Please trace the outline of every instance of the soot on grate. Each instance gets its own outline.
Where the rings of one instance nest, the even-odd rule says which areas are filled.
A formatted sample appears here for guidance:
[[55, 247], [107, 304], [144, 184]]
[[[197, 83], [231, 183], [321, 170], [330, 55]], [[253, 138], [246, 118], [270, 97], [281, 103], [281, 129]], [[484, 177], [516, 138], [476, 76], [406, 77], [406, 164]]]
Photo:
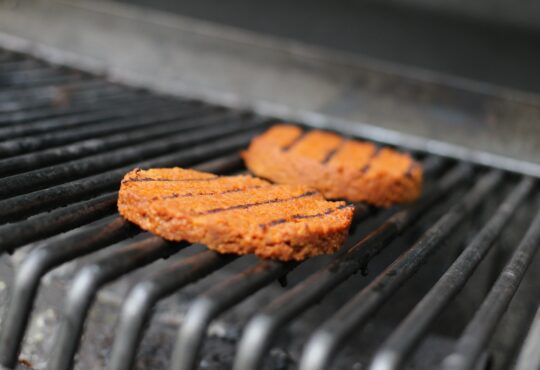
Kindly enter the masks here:
[[[236, 369], [377, 369], [418, 368], [473, 369], [490, 362], [501, 369], [516, 357], [526, 329], [499, 334], [501, 325], [529, 323], [538, 302], [526, 267], [533, 263], [540, 238], [536, 179], [417, 152], [427, 176], [423, 197], [415, 203], [382, 211], [357, 203], [355, 225], [346, 246], [334, 256], [318, 257], [298, 264], [259, 260], [252, 256], [227, 256], [208, 251], [203, 246], [167, 242], [128, 223], [116, 213], [117, 190], [121, 177], [134, 167], [186, 166], [222, 174], [244, 171], [238, 152], [255, 135], [277, 120], [246, 112], [157, 94], [112, 83], [103, 78], [51, 65], [20, 54], [0, 51], [0, 214], [1, 290], [0, 364], [10, 370], [22, 360], [38, 369]], [[537, 324], [528, 338], [524, 353], [537, 341]], [[493, 358], [494, 349], [505, 344], [504, 354]], [[521, 370], [529, 367], [521, 355]]]

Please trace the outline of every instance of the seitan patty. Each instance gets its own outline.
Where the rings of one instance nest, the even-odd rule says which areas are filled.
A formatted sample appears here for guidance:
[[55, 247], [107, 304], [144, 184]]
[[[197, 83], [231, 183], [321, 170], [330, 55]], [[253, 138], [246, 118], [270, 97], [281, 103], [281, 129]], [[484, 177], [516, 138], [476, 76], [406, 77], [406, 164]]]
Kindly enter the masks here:
[[281, 184], [296, 184], [314, 187], [323, 193], [328, 199], [345, 199], [356, 202], [361, 201], [375, 205], [387, 207], [396, 203], [411, 202], [420, 196], [422, 184], [422, 168], [414, 159], [407, 155], [388, 148], [381, 148], [372, 143], [344, 138], [333, 133], [317, 130], [305, 131], [296, 126], [283, 124], [274, 126], [263, 134], [253, 139], [248, 149], [242, 154], [247, 167], [256, 175]]
[[166, 239], [175, 241], [186, 240], [192, 243], [201, 243], [218, 252], [243, 254], [252, 253], [264, 258], [283, 260], [302, 260], [310, 256], [335, 252], [345, 240], [353, 215], [353, 207], [343, 202], [327, 202], [318, 191], [303, 185], [273, 185], [263, 180], [248, 176], [221, 176], [180, 168], [134, 170], [125, 175], [119, 192], [118, 209], [122, 216], [141, 227]]

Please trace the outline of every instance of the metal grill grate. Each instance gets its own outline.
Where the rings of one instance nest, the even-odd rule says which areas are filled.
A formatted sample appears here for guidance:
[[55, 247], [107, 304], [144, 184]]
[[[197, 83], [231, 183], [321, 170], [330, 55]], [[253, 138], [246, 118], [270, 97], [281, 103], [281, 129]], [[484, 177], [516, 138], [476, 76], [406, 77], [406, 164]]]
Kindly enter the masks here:
[[[0, 364], [9, 369], [15, 368], [41, 282], [46, 273], [65, 263], [102, 250], [106, 252], [78, 271], [67, 294], [48, 369], [72, 369], [90, 307], [102, 287], [160, 259], [169, 258], [160, 270], [140, 276], [123, 303], [107, 368], [116, 370], [133, 368], [141, 338], [156, 305], [166, 297], [243, 257], [221, 255], [205, 250], [186, 258], [176, 258], [179, 251], [193, 247], [184, 243], [170, 243], [151, 235], [146, 235], [116, 214], [116, 191], [123, 175], [133, 167], [186, 166], [222, 174], [243, 170], [238, 150], [246, 146], [251, 138], [275, 120], [198, 102], [161, 96], [111, 83], [73, 70], [51, 66], [25, 56], [4, 51], [0, 53], [0, 217], [0, 252], [8, 253], [34, 243], [15, 274], [0, 332]], [[234, 370], [260, 369], [264, 359], [280, 332], [355, 273], [362, 271], [370, 281], [363, 289], [349, 292], [346, 304], [323, 321], [310, 335], [297, 365], [301, 370], [329, 369], [345, 343], [365, 326], [446, 241], [492, 199], [499, 202], [445, 272], [432, 280], [431, 287], [373, 354], [370, 370], [401, 369], [429, 333], [431, 325], [464, 287], [521, 206], [534, 200], [536, 179], [419, 152], [427, 175], [426, 192], [418, 203], [382, 212], [361, 204], [356, 205], [356, 223], [383, 217], [374, 227], [320, 267], [259, 310], [245, 325], [233, 363]], [[283, 263], [258, 260], [193, 298], [178, 333], [170, 364], [171, 369], [196, 369], [210, 322], [252, 295], [297, 269], [313, 262]], [[455, 343], [454, 350], [440, 363], [444, 369], [473, 369], [488, 351], [489, 343], [540, 244], [540, 216], [526, 215], [530, 226], [502, 270], [497, 272], [491, 289]], [[368, 264], [428, 215], [427, 228], [414, 237], [416, 241], [376, 276], [367, 273]], [[519, 361], [519, 370], [538, 368], [539, 319], [535, 321]], [[121, 248], [108, 248], [115, 243], [128, 240]]]

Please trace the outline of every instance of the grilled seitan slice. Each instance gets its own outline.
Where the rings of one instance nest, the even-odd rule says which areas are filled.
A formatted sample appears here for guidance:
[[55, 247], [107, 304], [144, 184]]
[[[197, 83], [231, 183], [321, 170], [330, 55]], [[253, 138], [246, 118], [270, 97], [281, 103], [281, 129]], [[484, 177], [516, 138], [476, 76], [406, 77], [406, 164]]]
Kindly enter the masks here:
[[186, 240], [192, 243], [201, 243], [218, 252], [243, 254], [252, 253], [264, 258], [283, 260], [302, 260], [307, 257], [335, 252], [345, 240], [353, 215], [353, 207], [343, 202], [328, 202], [317, 190], [301, 185], [273, 185], [263, 180], [248, 176], [221, 176], [180, 168], [134, 170], [125, 175], [119, 192], [118, 209], [122, 216], [149, 231], [169, 240]]
[[320, 190], [327, 199], [345, 199], [355, 202], [360, 201], [379, 206], [387, 207], [396, 203], [411, 202], [420, 196], [422, 184], [422, 167], [408, 155], [400, 153], [388, 148], [380, 148], [372, 143], [348, 139], [332, 133], [318, 130], [305, 131], [296, 126], [282, 124], [274, 126], [261, 135], [253, 139], [247, 151], [242, 154], [247, 167], [256, 175], [281, 184], [294, 184], [310, 186]]

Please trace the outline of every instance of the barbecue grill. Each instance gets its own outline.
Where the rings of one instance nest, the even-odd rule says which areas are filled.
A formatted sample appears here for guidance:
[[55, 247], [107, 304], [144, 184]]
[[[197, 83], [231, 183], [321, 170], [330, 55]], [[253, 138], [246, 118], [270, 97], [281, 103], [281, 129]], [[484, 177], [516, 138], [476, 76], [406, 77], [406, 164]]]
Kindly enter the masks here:
[[[0, 2], [0, 369], [219, 370], [376, 370], [411, 369], [540, 370], [540, 285], [538, 278], [540, 235], [538, 146], [540, 109], [536, 71], [538, 38], [531, 33], [518, 33], [435, 17], [366, 6], [337, 17], [338, 25], [356, 37], [342, 38], [321, 4], [294, 5], [275, 23], [274, 1], [256, 5], [268, 18], [261, 25], [266, 35], [111, 2], [50, 1]], [[123, 175], [134, 168], [183, 166], [225, 175], [246, 172], [239, 154], [255, 136], [275, 123], [286, 121], [309, 128], [322, 128], [409, 152], [422, 163], [426, 179], [422, 197], [412, 204], [379, 209], [358, 202], [349, 238], [337, 254], [288, 263], [215, 253], [204, 246], [169, 242], [143, 231], [117, 215], [117, 192]], [[207, 16], [257, 26], [252, 3], [240, 1], [229, 2], [222, 18], [217, 3], [206, 9]], [[333, 29], [319, 44], [337, 44], [335, 49], [322, 49], [293, 41], [299, 17], [306, 18], [303, 26], [317, 36], [319, 23]], [[360, 58], [345, 51], [357, 45], [378, 58], [391, 51], [398, 59], [396, 64]], [[507, 12], [502, 18], [517, 27], [522, 22], [536, 28], [534, 11], [520, 21], [520, 12]], [[489, 29], [503, 35], [491, 57], [484, 46], [492, 41]], [[204, 9], [204, 4], [175, 4], [192, 16]], [[272, 39], [269, 24], [275, 24], [288, 39]], [[386, 29], [386, 36], [369, 43], [360, 35], [372, 35]], [[500, 1], [501, 9], [532, 9], [524, 0], [519, 8]], [[433, 34], [422, 38], [418, 31], [425, 20]], [[420, 69], [406, 68], [407, 58], [417, 60]], [[166, 0], [151, 2], [157, 7], [175, 7]], [[466, 63], [449, 58], [449, 54], [467, 55]], [[478, 12], [480, 8], [463, 6], [460, 13]], [[144, 4], [146, 0], [124, 0]]]
[[[48, 272], [82, 260], [66, 283], [66, 295], [61, 297], [45, 368], [59, 370], [77, 367], [76, 353], [96, 318], [90, 315], [92, 306], [106, 285], [131, 276], [131, 285], [117, 307], [118, 323], [109, 329], [111, 341], [103, 362], [108, 369], [132, 369], [136, 364], [146, 329], [151, 330], [153, 312], [162, 300], [200, 281], [210, 282], [184, 299], [185, 312], [170, 344], [165, 369], [212, 368], [204, 364], [208, 329], [223, 315], [250, 302], [250, 298], [272, 287], [278, 291], [263, 305], [258, 305], [238, 330], [227, 338], [231, 355], [221, 363], [236, 370], [271, 368], [298, 368], [302, 370], [345, 368], [338, 360], [348, 341], [359, 341], [355, 337], [391, 305], [411, 306], [387, 331], [389, 335], [355, 359], [354, 368], [393, 369], [408, 367], [422, 345], [421, 358], [444, 369], [484, 369], [495, 360], [510, 362], [520, 346], [524, 331], [506, 337], [515, 350], [497, 355], [497, 329], [517, 304], [529, 304], [529, 315], [520, 316], [521, 321], [534, 324], [521, 352], [518, 370], [537, 368], [540, 357], [534, 349], [538, 339], [539, 318], [533, 319], [530, 308], [539, 302], [531, 298], [528, 266], [535, 261], [535, 253], [540, 243], [540, 219], [535, 176], [440, 156], [424, 151], [413, 151], [423, 162], [427, 178], [423, 198], [414, 204], [379, 211], [363, 204], [356, 204], [355, 227], [346, 246], [337, 255], [293, 264], [220, 254], [183, 243], [171, 243], [143, 232], [118, 216], [115, 205], [120, 179], [132, 168], [184, 166], [225, 174], [244, 170], [238, 153], [256, 133], [280, 119], [159, 94], [110, 82], [104, 78], [53, 65], [16, 53], [0, 52], [0, 154], [0, 220], [0, 245], [4, 260], [20, 257], [12, 281], [8, 282], [0, 333], [0, 362], [6, 370], [26, 366], [18, 361], [34, 310]], [[478, 272], [485, 273], [490, 268], [489, 284], [477, 298], [472, 312], [454, 323], [458, 330], [454, 341], [435, 356], [425, 355], [436, 342], [431, 339], [436, 322], [468, 288], [468, 280], [478, 288]], [[294, 355], [274, 350], [295, 342], [280, 337], [291, 323], [302, 322], [305, 313], [324, 304], [342, 286], [351, 281], [340, 306], [318, 319], [305, 335], [305, 346]], [[412, 304], [398, 294], [418, 275], [428, 286], [412, 297]], [[229, 274], [215, 277], [222, 270]]]

